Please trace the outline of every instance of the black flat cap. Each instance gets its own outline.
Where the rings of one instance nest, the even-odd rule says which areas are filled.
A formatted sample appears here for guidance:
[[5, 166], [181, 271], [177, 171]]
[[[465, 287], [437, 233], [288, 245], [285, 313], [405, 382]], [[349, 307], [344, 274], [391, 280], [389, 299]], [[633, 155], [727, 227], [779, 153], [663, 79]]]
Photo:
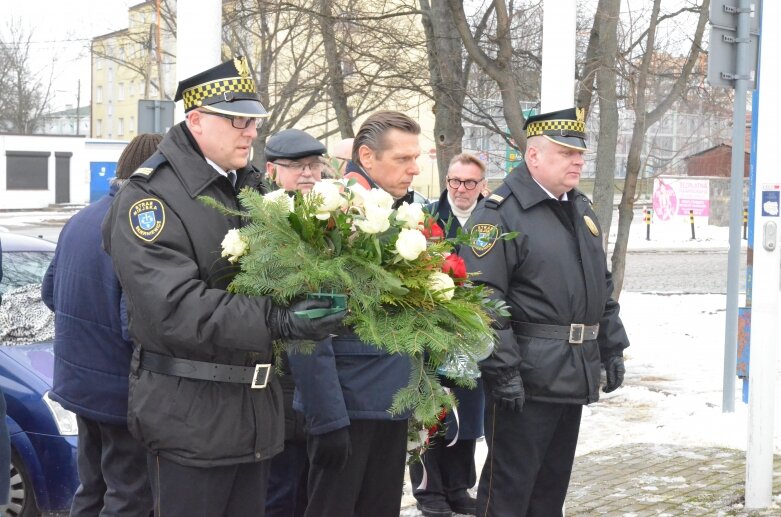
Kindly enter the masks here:
[[524, 126], [527, 138], [542, 135], [558, 144], [563, 146], [585, 151], [587, 150], [585, 141], [586, 135], [585, 131], [584, 112], [583, 108], [570, 108], [563, 110], [531, 116], [526, 121]]
[[312, 136], [305, 132], [297, 129], [286, 129], [273, 135], [266, 141], [265, 154], [267, 161], [272, 162], [280, 158], [287, 159], [295, 159], [314, 155], [323, 156], [326, 152], [326, 147]]
[[268, 113], [261, 103], [257, 93], [255, 82], [250, 75], [248, 63], [244, 57], [240, 56], [179, 82], [174, 101], [183, 100], [186, 113], [196, 108], [203, 108], [207, 110], [230, 115], [252, 117], [267, 117]]

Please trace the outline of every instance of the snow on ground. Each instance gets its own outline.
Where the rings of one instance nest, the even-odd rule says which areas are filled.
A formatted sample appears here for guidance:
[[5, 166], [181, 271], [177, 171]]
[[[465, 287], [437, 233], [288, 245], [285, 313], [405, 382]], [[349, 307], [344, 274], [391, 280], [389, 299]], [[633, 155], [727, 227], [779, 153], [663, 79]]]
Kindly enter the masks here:
[[[602, 394], [600, 402], [584, 408], [578, 454], [611, 447], [622, 443], [641, 442], [677, 444], [683, 446], [720, 446], [744, 450], [747, 442], [747, 422], [748, 406], [741, 401], [741, 380], [736, 381], [735, 413], [722, 413], [722, 396], [725, 311], [725, 295], [664, 295], [625, 292], [621, 295], [622, 317], [632, 345], [625, 352], [627, 374], [624, 386], [612, 394]], [[781, 411], [775, 411], [775, 453], [781, 453]], [[781, 375], [781, 357], [777, 357], [776, 408], [781, 400], [781, 385], [777, 382]]]

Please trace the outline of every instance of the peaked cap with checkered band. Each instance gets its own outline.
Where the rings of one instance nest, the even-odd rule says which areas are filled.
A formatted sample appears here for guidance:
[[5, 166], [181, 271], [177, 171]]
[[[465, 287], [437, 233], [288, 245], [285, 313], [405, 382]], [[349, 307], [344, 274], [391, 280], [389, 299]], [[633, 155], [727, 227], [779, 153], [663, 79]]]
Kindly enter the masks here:
[[252, 117], [265, 117], [269, 116], [258, 97], [255, 83], [250, 74], [246, 58], [237, 55], [237, 57], [179, 82], [174, 101], [184, 100], [185, 113], [197, 108], [201, 108], [211, 111], [230, 115]]
[[527, 119], [524, 127], [527, 138], [542, 135], [560, 145], [580, 150], [587, 150], [585, 141], [586, 135], [585, 131], [584, 112], [583, 108], [571, 108], [532, 116]]

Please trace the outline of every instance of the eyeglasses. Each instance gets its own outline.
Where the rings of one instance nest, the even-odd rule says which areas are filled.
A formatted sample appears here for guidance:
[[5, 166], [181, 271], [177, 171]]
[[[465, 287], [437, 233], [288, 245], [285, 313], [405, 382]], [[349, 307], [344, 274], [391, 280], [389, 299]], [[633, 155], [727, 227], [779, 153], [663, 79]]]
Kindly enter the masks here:
[[304, 163], [294, 161], [285, 163], [279, 162], [273, 162], [274, 164], [282, 166], [300, 174], [308, 167], [312, 174], [320, 174], [324, 169], [324, 164], [319, 161], [308, 163]]
[[230, 120], [233, 127], [237, 129], [245, 129], [254, 123], [257, 130], [262, 126], [263, 120], [262, 118], [255, 117], [237, 116], [214, 112], [199, 110], [199, 113], [221, 117]]
[[447, 178], [446, 180], [449, 187], [454, 189], [458, 189], [463, 184], [466, 190], [474, 190], [478, 184], [479, 184], [484, 180], [461, 180], [454, 178]]

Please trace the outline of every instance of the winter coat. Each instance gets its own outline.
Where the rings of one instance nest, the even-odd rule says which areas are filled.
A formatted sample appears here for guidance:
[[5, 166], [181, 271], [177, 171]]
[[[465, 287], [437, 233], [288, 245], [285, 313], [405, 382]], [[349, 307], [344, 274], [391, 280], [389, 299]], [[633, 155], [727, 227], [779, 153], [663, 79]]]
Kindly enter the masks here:
[[54, 363], [53, 385], [51, 396], [65, 408], [85, 418], [113, 425], [127, 425], [128, 377], [133, 346], [131, 342], [123, 338], [121, 311], [121, 288], [110, 257], [101, 247], [101, 224], [111, 205], [118, 187], [113, 184], [109, 194], [75, 214], [62, 229], [53, 259], [44, 277], [41, 292], [43, 301], [55, 314]]
[[[140, 350], [173, 357], [225, 365], [251, 366], [272, 361], [272, 337], [268, 325], [272, 303], [268, 298], [237, 295], [225, 291], [238, 268], [221, 257], [221, 242], [229, 230], [243, 225], [239, 217], [227, 215], [207, 205], [198, 197], [209, 196], [231, 209], [238, 209], [237, 195], [230, 181], [208, 165], [184, 122], [170, 129], [155, 153], [122, 187], [103, 225], [103, 242], [112, 259], [127, 298], [130, 334], [136, 346], [130, 372], [129, 430], [153, 451], [170, 460], [188, 466], [209, 467], [265, 460], [282, 451], [284, 429], [281, 388], [273, 373], [265, 389], [252, 389], [249, 384], [197, 380], [151, 372], [138, 366]], [[237, 171], [236, 190], [245, 187], [258, 188], [262, 178], [253, 167]]]
[[[481, 234], [480, 242], [461, 252], [469, 272], [481, 272], [475, 279], [493, 289], [495, 297], [502, 299], [509, 305], [511, 317], [498, 319], [498, 342], [493, 354], [480, 364], [484, 379], [502, 378], [515, 369], [520, 372], [527, 400], [585, 405], [599, 399], [600, 363], [614, 355], [620, 355], [629, 342], [619, 315], [619, 304], [611, 297], [613, 286], [602, 245], [602, 233], [588, 198], [576, 189], [567, 192], [568, 202], [552, 199], [533, 179], [524, 163], [507, 176], [502, 185], [473, 212], [469, 222], [470, 229]], [[567, 326], [573, 323], [600, 325], [597, 340], [586, 340], [581, 344], [570, 344], [568, 340], [532, 337], [512, 332], [519, 322]], [[520, 232], [513, 240], [494, 239], [496, 232]]]

